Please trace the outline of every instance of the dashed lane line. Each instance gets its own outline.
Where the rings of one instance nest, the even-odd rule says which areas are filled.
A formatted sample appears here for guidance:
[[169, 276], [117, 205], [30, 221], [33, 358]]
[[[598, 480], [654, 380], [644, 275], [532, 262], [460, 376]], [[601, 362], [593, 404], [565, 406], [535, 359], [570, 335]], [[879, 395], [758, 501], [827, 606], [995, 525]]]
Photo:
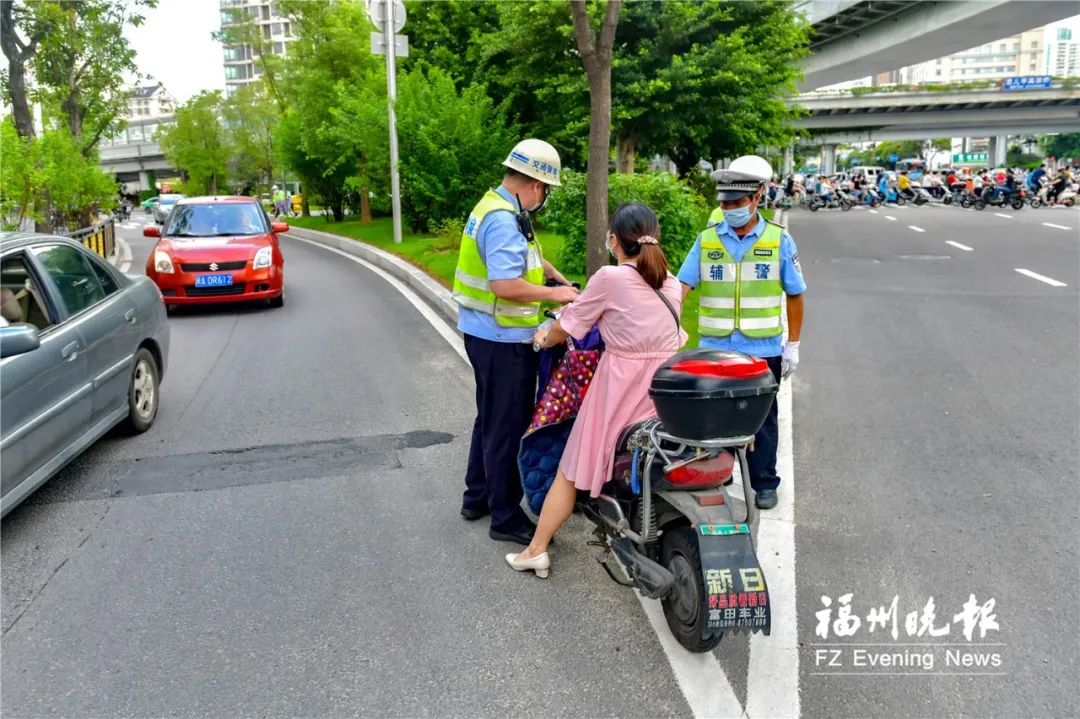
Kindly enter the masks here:
[[1014, 268], [1016, 272], [1054, 287], [1064, 287], [1068, 285], [1063, 282], [1050, 278], [1027, 269], [1019, 268]]
[[973, 251], [973, 248], [958, 242], [952, 241], [950, 240], [945, 243], [962, 250], [970, 252]]
[[869, 212], [874, 214], [878, 214], [878, 210], [874, 209], [869, 209]]
[[923, 233], [926, 231], [924, 229], [914, 225], [909, 225], [908, 228], [916, 232]]
[[891, 221], [897, 221], [897, 218], [890, 215], [886, 215], [885, 218]]
[[1048, 227], [1064, 230], [1071, 230], [1072, 228], [1070, 227], [1056, 224], [1047, 222], [1042, 222], [1041, 224]]
[[1013, 215], [1008, 214], [1004, 213], [995, 212], [994, 215], [1000, 217], [1008, 219], [1013, 219]]

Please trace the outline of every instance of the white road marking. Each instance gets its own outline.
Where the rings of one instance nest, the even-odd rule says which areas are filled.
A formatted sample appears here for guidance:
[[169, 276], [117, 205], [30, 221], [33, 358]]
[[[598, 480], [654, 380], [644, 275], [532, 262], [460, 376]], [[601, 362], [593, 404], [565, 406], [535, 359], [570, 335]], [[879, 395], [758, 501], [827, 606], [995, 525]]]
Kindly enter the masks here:
[[135, 229], [137, 225], [135, 223], [131, 222], [126, 222], [122, 224], [121, 223], [121, 227], [128, 230]]
[[973, 248], [957, 242], [949, 240], [951, 241], [946, 241], [946, 243], [952, 246], [965, 251], [973, 251]]
[[800, 713], [798, 635], [796, 615], [795, 532], [794, 513], [795, 477], [793, 457], [792, 387], [791, 380], [782, 381], [777, 399], [779, 434], [777, 453], [777, 473], [782, 479], [782, 486], [778, 492], [779, 504], [772, 510], [759, 513], [756, 550], [768, 584], [773, 616], [778, 618], [769, 637], [756, 633], [751, 636], [747, 683], [746, 717], [798, 717]]
[[[745, 716], [729, 680], [713, 652], [691, 653], [676, 642], [668, 627], [659, 601], [644, 598], [635, 591], [645, 613], [656, 634], [673, 670], [675, 678], [694, 716], [699, 719], [718, 717], [740, 717]], [[768, 585], [772, 599], [772, 581]]]
[[878, 210], [874, 209], [869, 209], [869, 212], [874, 214], [878, 214]]
[[117, 237], [116, 240], [118, 247], [119, 260], [117, 266], [120, 271], [125, 273], [129, 271], [132, 261], [132, 252], [129, 244], [124, 239]]
[[1056, 224], [1047, 222], [1043, 222], [1042, 225], [1058, 229], [1067, 230], [1073, 229], [1070, 227]]
[[365, 267], [381, 277], [405, 297], [450, 345], [466, 364], [470, 364], [465, 350], [462, 338], [423, 300], [412, 290], [402, 282], [385, 271], [361, 258], [355, 256], [338, 249], [333, 248], [292, 235], [286, 235], [291, 239], [337, 254]]
[[888, 215], [886, 215], [885, 218], [891, 221], [896, 221], [897, 219], [898, 218]]
[[911, 225], [907, 226], [914, 231], [921, 233], [924, 233], [925, 231], [924, 229], [917, 226]]
[[1012, 219], [1013, 215], [1008, 214], [1004, 213], [995, 212], [994, 215], [1000, 217], [1008, 219]]
[[1014, 268], [1016, 272], [1055, 287], [1064, 287], [1068, 284], [1039, 274], [1027, 269], [1019, 268]]

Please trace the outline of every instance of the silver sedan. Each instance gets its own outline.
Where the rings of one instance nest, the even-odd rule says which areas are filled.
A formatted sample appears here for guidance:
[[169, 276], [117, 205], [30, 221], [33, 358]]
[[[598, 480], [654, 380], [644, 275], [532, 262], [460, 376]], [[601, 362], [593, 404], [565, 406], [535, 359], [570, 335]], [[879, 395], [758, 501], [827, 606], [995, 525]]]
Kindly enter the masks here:
[[0, 431], [0, 516], [11, 509], [114, 426], [123, 422], [131, 432], [144, 432], [152, 426], [159, 407], [159, 388], [169, 347], [169, 332], [164, 304], [156, 286], [145, 277], [125, 275], [75, 241], [43, 234], [0, 234]]

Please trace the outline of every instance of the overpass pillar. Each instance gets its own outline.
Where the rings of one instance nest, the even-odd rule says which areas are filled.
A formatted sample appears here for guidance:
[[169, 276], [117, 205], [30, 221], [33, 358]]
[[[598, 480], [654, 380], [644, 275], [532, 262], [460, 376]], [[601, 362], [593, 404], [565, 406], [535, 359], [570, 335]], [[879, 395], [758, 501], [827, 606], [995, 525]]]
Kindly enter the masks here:
[[837, 144], [826, 144], [823, 149], [822, 168], [822, 172], [825, 174], [832, 174], [836, 172], [836, 154]]
[[148, 172], [144, 170], [139, 171], [138, 190], [149, 190], [153, 189], [150, 182], [150, 177]]
[[991, 167], [1001, 167], [1005, 165], [1007, 154], [1007, 136], [1003, 135], [990, 137], [989, 148], [989, 158]]
[[794, 158], [794, 145], [790, 145], [784, 148], [783, 157], [781, 177], [785, 177], [793, 172]]

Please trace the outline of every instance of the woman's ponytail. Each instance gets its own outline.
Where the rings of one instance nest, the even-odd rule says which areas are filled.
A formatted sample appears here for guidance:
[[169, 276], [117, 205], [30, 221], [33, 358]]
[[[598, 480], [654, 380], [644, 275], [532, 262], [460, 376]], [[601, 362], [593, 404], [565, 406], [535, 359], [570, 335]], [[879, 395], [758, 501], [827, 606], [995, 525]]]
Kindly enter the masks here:
[[627, 256], [636, 259], [636, 266], [639, 273], [649, 286], [658, 291], [663, 285], [668, 277], [668, 262], [665, 254], [659, 245], [660, 229], [658, 220], [654, 212], [646, 205], [639, 203], [625, 203], [617, 207], [611, 218], [610, 228]]

